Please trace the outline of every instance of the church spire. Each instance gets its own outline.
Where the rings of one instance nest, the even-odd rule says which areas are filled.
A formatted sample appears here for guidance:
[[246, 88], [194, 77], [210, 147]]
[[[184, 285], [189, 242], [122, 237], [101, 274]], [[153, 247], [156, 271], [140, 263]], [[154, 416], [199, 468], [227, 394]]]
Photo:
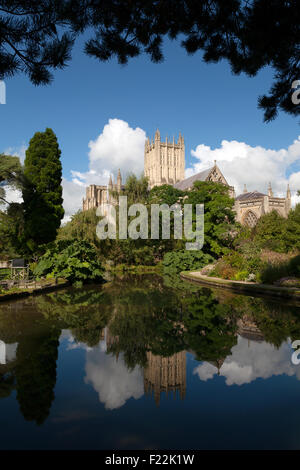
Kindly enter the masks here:
[[112, 181], [112, 177], [110, 173], [109, 183], [108, 184], [108, 189], [111, 190], [112, 190], [113, 185]]
[[122, 183], [122, 179], [120, 171], [120, 169], [118, 170], [117, 181], [117, 189], [120, 194], [121, 191]]
[[271, 182], [269, 182], [268, 191], [268, 195], [269, 197], [273, 197], [273, 193], [272, 189]]
[[291, 199], [291, 192], [289, 184], [287, 186], [287, 194], [286, 195], [287, 199]]
[[247, 193], [248, 191], [246, 185], [247, 184], [244, 184], [244, 188], [243, 193]]
[[155, 135], [155, 141], [160, 141], [160, 132], [158, 128], [157, 129]]

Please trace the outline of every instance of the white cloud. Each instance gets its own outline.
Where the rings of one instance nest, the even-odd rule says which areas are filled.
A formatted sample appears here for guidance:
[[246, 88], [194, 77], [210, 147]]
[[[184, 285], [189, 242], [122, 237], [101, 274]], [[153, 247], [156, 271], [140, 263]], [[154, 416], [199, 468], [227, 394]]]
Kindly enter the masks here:
[[105, 170], [109, 170], [115, 172], [120, 168], [123, 173], [133, 172], [140, 173], [143, 171], [144, 155], [144, 148], [146, 137], [145, 131], [139, 128], [133, 129], [129, 126], [127, 122], [117, 119], [110, 119], [108, 124], [104, 126], [103, 132], [98, 137], [95, 141], [89, 141], [89, 147], [90, 169], [97, 173], [101, 173]]
[[[294, 366], [291, 361], [291, 357], [293, 351], [289, 342], [283, 343], [278, 349], [266, 342], [255, 342], [239, 336], [237, 345], [232, 348], [230, 356], [226, 358], [219, 372], [220, 376], [226, 377], [226, 385], [240, 385], [254, 381], [259, 378], [266, 379], [272, 376], [285, 374], [289, 376], [295, 375], [300, 380], [300, 371], [299, 366]], [[198, 375], [201, 381], [206, 381], [214, 377], [218, 372], [216, 367], [209, 363], [203, 363], [194, 369], [193, 373]]]
[[234, 185], [237, 195], [242, 192], [245, 183], [249, 191], [257, 190], [266, 193], [269, 181], [271, 182], [274, 194], [280, 196], [285, 196], [288, 182], [290, 185], [293, 203], [300, 201], [296, 196], [296, 192], [300, 187], [300, 172], [291, 172], [291, 165], [300, 163], [300, 136], [286, 149], [274, 150], [264, 148], [260, 146], [253, 147], [243, 142], [222, 140], [220, 147], [215, 149], [202, 144], [198, 145], [191, 153], [197, 160], [191, 167], [186, 170], [187, 177], [199, 172], [213, 165], [215, 159], [229, 184]]
[[86, 351], [86, 362], [85, 367], [86, 375], [84, 379], [85, 383], [91, 384], [99, 396], [99, 401], [104, 404], [106, 409], [115, 409], [124, 405], [128, 399], [132, 398], [139, 399], [144, 393], [143, 371], [140, 367], [136, 367], [131, 371], [129, 371], [121, 354], [117, 358], [106, 353], [107, 349], [106, 340], [101, 340], [96, 347], [91, 348], [84, 343], [76, 341], [70, 330], [63, 330], [59, 341], [66, 341], [66, 351], [71, 351], [75, 349], [80, 349]]
[[99, 396], [99, 401], [104, 404], [106, 409], [114, 409], [119, 408], [125, 404], [128, 399], [132, 398], [139, 399], [144, 393], [143, 373], [141, 368], [136, 366], [132, 371], [129, 371], [125, 364], [122, 353], [117, 359], [111, 355], [107, 355], [101, 346], [95, 348], [91, 351], [87, 352], [86, 357], [86, 364], [85, 368], [86, 372], [85, 382], [91, 384]]
[[85, 194], [85, 186], [77, 183], [76, 181], [70, 181], [64, 178], [62, 181], [64, 206], [65, 212], [65, 216], [62, 223], [64, 223], [70, 220], [71, 216], [77, 212], [82, 206], [82, 199]]
[[[22, 194], [20, 190], [13, 189], [12, 187], [8, 186], [4, 186], [5, 194], [5, 200], [10, 203], [20, 203], [23, 201]], [[6, 207], [6, 204], [4, 204], [3, 207]]]

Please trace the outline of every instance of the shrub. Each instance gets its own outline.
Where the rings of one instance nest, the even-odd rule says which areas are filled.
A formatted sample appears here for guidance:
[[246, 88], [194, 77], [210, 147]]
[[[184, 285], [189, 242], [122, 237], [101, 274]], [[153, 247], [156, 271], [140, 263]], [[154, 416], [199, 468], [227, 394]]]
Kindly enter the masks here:
[[278, 280], [285, 277], [300, 277], [300, 255], [298, 255], [283, 263], [271, 264], [266, 265], [264, 269], [261, 274], [261, 279], [263, 283], [273, 283]]
[[46, 252], [40, 259], [39, 262], [34, 270], [34, 275], [38, 277], [43, 277], [45, 276], [55, 278], [61, 277], [73, 283], [80, 281], [84, 282], [92, 280], [95, 281], [102, 280], [103, 268], [97, 260], [97, 253], [94, 247], [87, 242], [74, 240], [65, 241], [61, 240], [51, 245]]
[[243, 271], [239, 271], [235, 276], [235, 280], [240, 281], [246, 281], [248, 279], [249, 275], [248, 271], [244, 271], [246, 270]]
[[234, 268], [243, 269], [244, 265], [245, 267], [246, 262], [242, 255], [239, 253], [235, 251], [233, 251], [226, 255], [222, 258], [225, 263]]
[[235, 268], [231, 266], [222, 259], [218, 261], [218, 262], [215, 266], [215, 268], [211, 271], [210, 276], [215, 277], [219, 277], [223, 279], [235, 279], [235, 277], [238, 272], [237, 268]]
[[200, 251], [184, 250], [180, 250], [182, 251], [177, 251], [166, 253], [164, 257], [163, 262], [164, 273], [178, 273], [182, 271], [198, 270], [202, 268], [206, 265], [214, 261], [213, 257]]
[[262, 216], [258, 221], [253, 231], [255, 244], [256, 244], [262, 248], [266, 248], [283, 253], [288, 251], [286, 240], [287, 220], [283, 217], [279, 215], [275, 210], [269, 213]]

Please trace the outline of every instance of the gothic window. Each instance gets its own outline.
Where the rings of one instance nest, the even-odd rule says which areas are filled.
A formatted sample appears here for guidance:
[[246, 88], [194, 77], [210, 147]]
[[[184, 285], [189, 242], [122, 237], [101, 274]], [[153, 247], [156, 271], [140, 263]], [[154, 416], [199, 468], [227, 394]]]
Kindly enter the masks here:
[[253, 228], [256, 224], [258, 220], [257, 215], [256, 217], [255, 213], [250, 210], [246, 213], [246, 214], [244, 218], [244, 224], [251, 228]]

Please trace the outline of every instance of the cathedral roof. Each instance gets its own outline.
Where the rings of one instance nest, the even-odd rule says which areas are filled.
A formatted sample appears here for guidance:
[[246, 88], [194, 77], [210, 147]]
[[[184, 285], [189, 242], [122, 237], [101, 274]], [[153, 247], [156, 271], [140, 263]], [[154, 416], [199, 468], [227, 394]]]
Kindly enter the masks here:
[[181, 190], [185, 190], [191, 188], [196, 181], [205, 181], [206, 179], [209, 175], [213, 168], [213, 167], [198, 173], [190, 177], [178, 182], [174, 185], [175, 188]]
[[264, 194], [256, 190], [252, 192], [249, 192], [243, 193], [236, 197], [236, 200], [243, 201], [254, 199], [260, 199], [266, 196], [266, 194]]

